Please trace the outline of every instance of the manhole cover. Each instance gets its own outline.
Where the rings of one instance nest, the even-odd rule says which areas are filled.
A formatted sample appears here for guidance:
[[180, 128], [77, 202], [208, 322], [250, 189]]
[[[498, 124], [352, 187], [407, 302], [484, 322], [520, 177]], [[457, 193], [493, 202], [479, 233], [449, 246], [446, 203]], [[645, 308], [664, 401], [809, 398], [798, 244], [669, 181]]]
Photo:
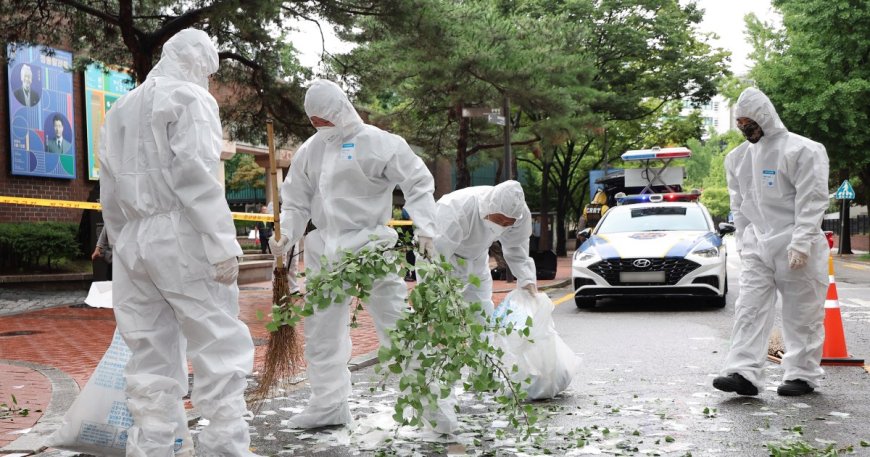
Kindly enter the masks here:
[[0, 337], [4, 337], [23, 336], [31, 335], [40, 333], [42, 332], [35, 331], [25, 330], [22, 330], [18, 331], [14, 331], [4, 332], [0, 333]]

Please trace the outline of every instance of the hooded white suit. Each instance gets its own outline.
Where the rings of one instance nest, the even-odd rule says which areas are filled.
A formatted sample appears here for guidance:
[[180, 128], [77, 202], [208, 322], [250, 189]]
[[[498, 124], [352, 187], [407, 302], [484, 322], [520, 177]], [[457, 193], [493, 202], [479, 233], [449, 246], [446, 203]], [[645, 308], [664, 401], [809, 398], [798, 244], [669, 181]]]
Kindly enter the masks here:
[[[531, 214], [526, 204], [521, 184], [516, 181], [507, 181], [494, 186], [477, 186], [458, 190], [444, 196], [437, 202], [437, 233], [435, 240], [436, 251], [450, 260], [457, 276], [465, 280], [472, 274], [481, 279], [480, 288], [468, 283], [463, 294], [468, 302], [480, 302], [488, 316], [493, 313], [492, 282], [488, 261], [489, 248], [496, 239], [501, 242], [504, 257], [517, 279], [517, 288], [536, 283], [536, 269], [533, 261], [529, 256], [529, 238], [532, 232]], [[496, 212], [517, 220], [513, 225], [504, 229], [483, 218]], [[464, 259], [464, 265], [460, 265], [459, 259]]]
[[[825, 149], [821, 144], [787, 131], [767, 96], [757, 89], [749, 88], [740, 95], [735, 108], [735, 117], [753, 119], [765, 133], [757, 143], [744, 142], [727, 155], [725, 161], [731, 208], [733, 212], [738, 246], [743, 264], [730, 351], [722, 375], [738, 373], [763, 391], [762, 368], [766, 359], [769, 334], [774, 321], [777, 290], [782, 295], [783, 335], [786, 350], [782, 364], [785, 372], [782, 380], [803, 380], [815, 389], [824, 372], [820, 367], [824, 333], [823, 325], [829, 249], [820, 227], [828, 202], [829, 163]], [[808, 256], [807, 264], [803, 268], [789, 269], [789, 249]]]
[[[281, 227], [286, 250], [300, 239], [310, 218], [316, 228], [305, 237], [304, 261], [306, 267], [316, 271], [329, 265], [321, 265], [321, 255], [331, 261], [338, 260], [343, 250], [358, 251], [364, 247], [377, 245], [392, 246], [398, 241], [397, 232], [386, 225], [391, 215], [393, 189], [398, 185], [405, 195], [405, 207], [413, 219], [418, 236], [434, 236], [434, 179], [423, 162], [400, 137], [363, 123], [342, 89], [330, 81], [316, 80], [307, 90], [304, 109], [309, 117], [318, 117], [333, 123], [334, 127], [321, 128], [299, 148], [294, 157], [289, 173], [281, 188], [282, 202]], [[302, 428], [349, 423], [351, 418], [347, 400], [351, 391], [351, 379], [347, 364], [351, 356], [349, 299], [318, 311], [304, 320], [305, 354], [308, 376], [312, 390], [308, 408], [290, 419], [289, 425]], [[366, 309], [373, 318], [381, 345], [389, 345], [386, 331], [392, 328], [405, 310], [406, 284], [398, 275], [391, 275], [374, 283]]]
[[114, 246], [113, 304], [118, 327], [133, 355], [126, 368], [128, 405], [136, 423], [128, 430], [127, 456], [172, 456], [177, 429], [187, 429], [182, 399], [188, 386], [185, 344], [196, 376], [191, 400], [210, 423], [200, 435], [200, 456], [251, 456], [243, 395], [253, 362], [254, 347], [247, 327], [238, 318], [238, 290], [232, 271], [241, 252], [222, 186], [217, 178], [223, 136], [216, 101], [207, 90], [207, 77], [218, 69], [218, 54], [209, 37], [202, 31], [186, 29], [165, 43], [161, 58], [143, 84], [118, 100], [109, 113], [101, 136], [101, 201], [109, 240]]

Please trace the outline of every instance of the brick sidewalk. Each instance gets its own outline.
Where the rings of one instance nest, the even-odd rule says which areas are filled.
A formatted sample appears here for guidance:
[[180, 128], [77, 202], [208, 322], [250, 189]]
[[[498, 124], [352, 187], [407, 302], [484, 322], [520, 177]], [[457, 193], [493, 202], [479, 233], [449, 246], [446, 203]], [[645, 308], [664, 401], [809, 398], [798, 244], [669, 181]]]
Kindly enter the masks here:
[[50, 381], [40, 373], [29, 368], [15, 365], [0, 364], [0, 404], [5, 403], [12, 411], [7, 412], [8, 416], [0, 418], [0, 448], [15, 440], [26, 430], [35, 425], [47, 407], [50, 399], [51, 385]]
[[[36, 363], [56, 368], [69, 375], [82, 389], [111, 342], [115, 326], [114, 316], [111, 309], [60, 307], [0, 317], [0, 360], [11, 360]], [[0, 363], [0, 403], [11, 403], [11, 395], [15, 395], [19, 405], [30, 409], [28, 416], [0, 423], [0, 449], [21, 436], [20, 430], [27, 430], [39, 420], [51, 397], [51, 383], [41, 373], [21, 366]], [[262, 367], [268, 335], [264, 322], [257, 318], [258, 311], [268, 316], [272, 301], [271, 282], [244, 285], [240, 295], [240, 317], [248, 326], [256, 344], [255, 372]], [[378, 341], [371, 317], [363, 310], [358, 317], [359, 327], [351, 330], [354, 358], [377, 351]], [[558, 268], [555, 280], [538, 281], [539, 288], [558, 284], [570, 277], [570, 257], [558, 258]], [[493, 281], [493, 300], [497, 304], [515, 287], [516, 283]], [[415, 283], [408, 283], [409, 289]]]

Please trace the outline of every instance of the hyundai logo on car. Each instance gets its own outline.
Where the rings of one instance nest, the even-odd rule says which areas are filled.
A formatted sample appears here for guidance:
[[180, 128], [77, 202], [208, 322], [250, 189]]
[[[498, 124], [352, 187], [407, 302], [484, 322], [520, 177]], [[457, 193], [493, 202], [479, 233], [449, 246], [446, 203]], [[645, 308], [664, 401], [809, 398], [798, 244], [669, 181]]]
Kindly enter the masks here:
[[637, 259], [632, 263], [635, 267], [640, 268], [647, 268], [651, 265], [651, 261], [647, 259]]

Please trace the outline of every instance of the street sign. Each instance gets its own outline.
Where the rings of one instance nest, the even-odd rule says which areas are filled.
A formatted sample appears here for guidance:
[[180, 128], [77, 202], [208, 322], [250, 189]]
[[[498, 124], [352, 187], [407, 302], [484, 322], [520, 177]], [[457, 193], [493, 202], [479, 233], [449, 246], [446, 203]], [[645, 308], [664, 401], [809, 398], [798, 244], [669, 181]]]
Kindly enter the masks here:
[[848, 180], [845, 180], [834, 194], [834, 199], [845, 200], [853, 200], [855, 197], [855, 192]]
[[500, 114], [500, 108], [478, 107], [472, 107], [470, 108], [462, 108], [462, 117], [486, 117], [493, 113]]
[[497, 113], [490, 113], [488, 116], [488, 122], [490, 123], [497, 124], [503, 126], [505, 125], [505, 117], [500, 115]]

